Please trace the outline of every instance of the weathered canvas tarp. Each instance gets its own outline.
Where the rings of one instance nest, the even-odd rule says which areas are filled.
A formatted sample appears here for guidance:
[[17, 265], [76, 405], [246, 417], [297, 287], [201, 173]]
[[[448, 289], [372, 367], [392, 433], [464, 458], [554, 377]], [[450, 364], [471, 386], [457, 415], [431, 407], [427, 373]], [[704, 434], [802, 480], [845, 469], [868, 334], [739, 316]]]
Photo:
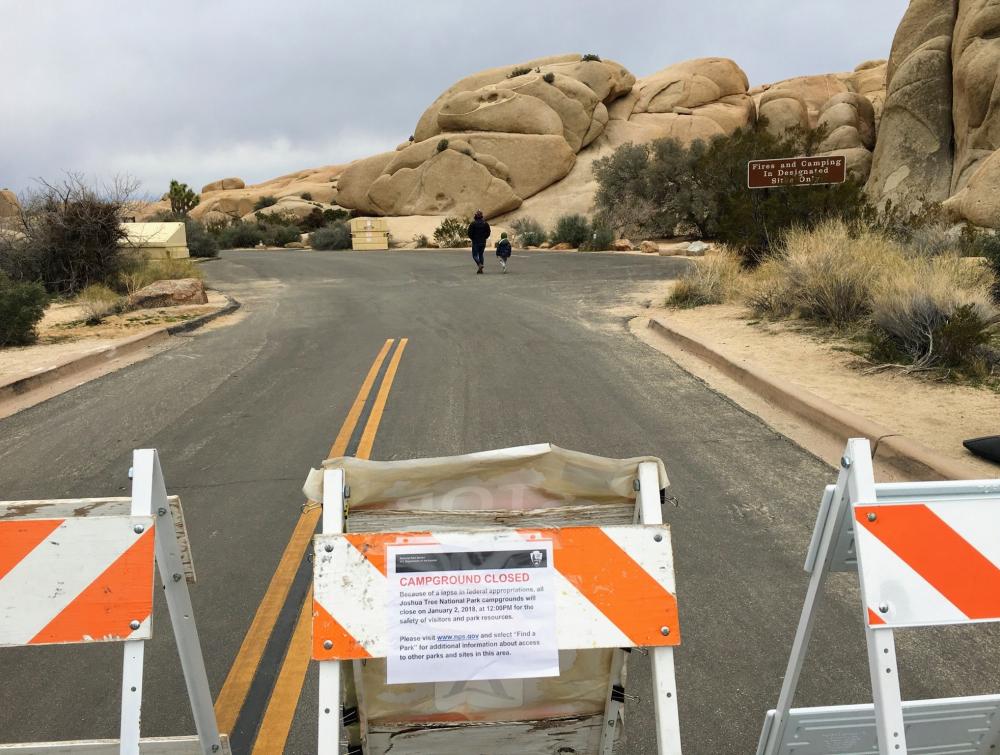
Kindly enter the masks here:
[[[329, 459], [322, 464], [325, 469], [344, 469], [350, 489], [350, 508], [436, 511], [489, 510], [526, 510], [557, 507], [565, 505], [618, 504], [635, 501], [634, 483], [640, 462], [651, 461], [658, 465], [661, 490], [669, 484], [662, 461], [654, 457], [611, 459], [563, 449], [550, 444], [537, 444], [457, 456], [385, 462], [348, 457]], [[322, 470], [311, 470], [304, 487], [305, 496], [314, 501], [322, 501]]]

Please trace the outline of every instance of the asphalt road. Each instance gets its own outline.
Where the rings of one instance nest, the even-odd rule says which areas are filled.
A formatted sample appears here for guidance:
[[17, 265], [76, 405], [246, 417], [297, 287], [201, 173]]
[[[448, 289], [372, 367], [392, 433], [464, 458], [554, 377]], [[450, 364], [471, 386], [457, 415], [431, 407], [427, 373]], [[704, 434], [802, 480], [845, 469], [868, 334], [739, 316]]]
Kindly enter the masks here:
[[[805, 586], [802, 563], [822, 487], [835, 478], [832, 470], [627, 333], [622, 313], [613, 311], [634, 288], [677, 274], [685, 262], [666, 258], [546, 253], [514, 256], [509, 274], [476, 276], [469, 255], [449, 252], [389, 253], [232, 252], [204, 267], [211, 284], [244, 302], [241, 319], [231, 326], [192, 335], [158, 356], [109, 375], [0, 422], [0, 499], [125, 495], [131, 448], [159, 448], [169, 489], [183, 497], [200, 583], [191, 590], [213, 691], [218, 693], [300, 513], [304, 475], [325, 456], [376, 353], [387, 338], [409, 338], [373, 449], [376, 460], [443, 455], [543, 441], [611, 457], [651, 454], [664, 458], [679, 505], [663, 511], [673, 530], [683, 643], [676, 655], [684, 751], [695, 754], [753, 753], [765, 711], [775, 702]], [[0, 742], [117, 736], [121, 647], [97, 644], [93, 647], [12, 649], [0, 651]], [[898, 649], [904, 697], [914, 698], [997, 692], [997, 631], [976, 628], [902, 634]], [[856, 577], [839, 574], [830, 585], [796, 703], [803, 705], [864, 702], [870, 699]], [[160, 605], [147, 658], [143, 728], [148, 736], [194, 733], [167, 619]], [[621, 753], [653, 753], [648, 673], [640, 661], [631, 672], [628, 734]], [[311, 753], [315, 734], [315, 668], [310, 668], [285, 752]]]

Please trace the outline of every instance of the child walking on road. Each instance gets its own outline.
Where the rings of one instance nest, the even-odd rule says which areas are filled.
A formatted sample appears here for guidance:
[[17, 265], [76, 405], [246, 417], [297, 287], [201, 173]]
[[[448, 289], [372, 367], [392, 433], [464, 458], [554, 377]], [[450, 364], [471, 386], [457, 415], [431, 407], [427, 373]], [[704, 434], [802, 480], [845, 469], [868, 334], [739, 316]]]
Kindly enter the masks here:
[[512, 248], [506, 232], [502, 232], [500, 240], [496, 243], [496, 253], [503, 273], [507, 273], [507, 264], [512, 252]]

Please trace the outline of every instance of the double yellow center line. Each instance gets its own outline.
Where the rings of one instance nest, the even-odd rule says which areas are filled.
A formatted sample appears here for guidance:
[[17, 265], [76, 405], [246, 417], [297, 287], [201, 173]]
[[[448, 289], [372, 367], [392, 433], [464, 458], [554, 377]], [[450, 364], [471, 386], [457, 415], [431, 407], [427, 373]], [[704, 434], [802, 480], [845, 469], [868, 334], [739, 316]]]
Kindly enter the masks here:
[[[321, 515], [320, 505], [308, 501], [303, 510], [216, 701], [215, 710], [221, 732], [232, 732], [243, 707], [270, 637]], [[254, 755], [279, 753], [283, 751], [294, 716], [311, 655], [310, 636], [312, 605], [311, 587], [299, 613], [294, 630], [253, 746]], [[409, 339], [403, 338], [396, 343], [396, 339], [387, 339], [372, 364], [329, 452], [329, 458], [344, 457], [387, 357], [392, 354], [363, 429], [355, 454], [358, 458], [369, 458], [399, 364]]]

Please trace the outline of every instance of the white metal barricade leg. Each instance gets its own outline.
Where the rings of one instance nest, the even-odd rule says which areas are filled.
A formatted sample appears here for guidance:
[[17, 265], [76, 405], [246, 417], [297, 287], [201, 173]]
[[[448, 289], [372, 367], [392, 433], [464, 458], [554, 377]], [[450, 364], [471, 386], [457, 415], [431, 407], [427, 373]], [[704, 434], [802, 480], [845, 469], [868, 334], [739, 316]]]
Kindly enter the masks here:
[[194, 720], [203, 753], [209, 755], [219, 752], [222, 746], [192, 605], [177, 540], [173, 529], [165, 483], [157, 452], [153, 449], [135, 450], [133, 457], [133, 507], [137, 502], [156, 517], [155, 546], [157, 568], [163, 587]]
[[[341, 720], [340, 700], [341, 694], [341, 661], [319, 661], [319, 717], [317, 755], [339, 755]], [[323, 499], [322, 532], [326, 534], [331, 533], [340, 533], [344, 531], [344, 474], [342, 470], [326, 470], [323, 479]]]
[[[676, 689], [673, 647], [650, 648], [658, 753], [662, 755], [681, 755], [681, 745], [679, 717]], [[650, 462], [645, 462], [639, 465], [639, 509], [642, 525], [663, 524], [659, 491], [658, 472], [656, 465]]]

